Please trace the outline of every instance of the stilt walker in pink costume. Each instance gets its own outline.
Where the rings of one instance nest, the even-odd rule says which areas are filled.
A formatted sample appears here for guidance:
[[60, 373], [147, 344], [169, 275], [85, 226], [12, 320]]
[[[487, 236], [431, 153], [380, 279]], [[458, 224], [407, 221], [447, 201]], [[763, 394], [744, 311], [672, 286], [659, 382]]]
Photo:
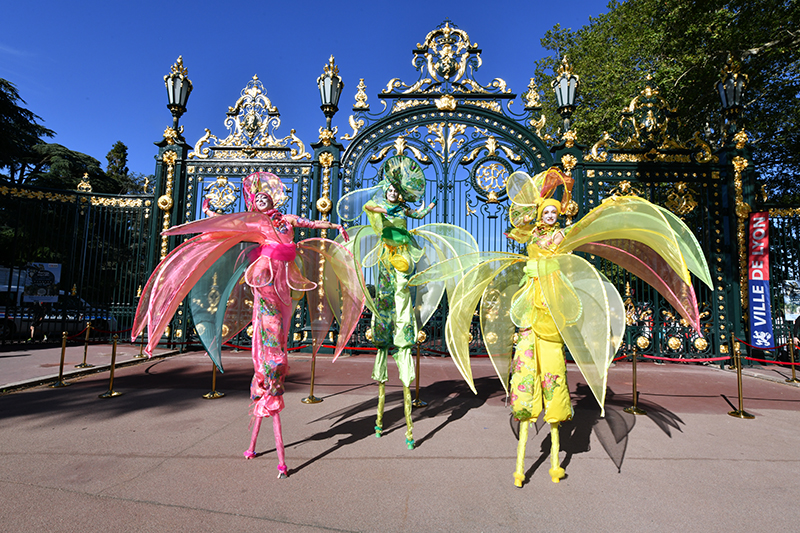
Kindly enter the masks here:
[[[281, 213], [277, 208], [287, 199], [282, 181], [273, 174], [261, 172], [249, 175], [242, 183], [247, 212], [216, 216], [174, 227], [166, 231], [166, 235], [200, 234], [181, 244], [160, 263], [143, 290], [132, 333], [133, 340], [147, 327], [149, 340], [146, 351], [151, 353], [181, 302], [192, 292], [190, 308], [195, 309], [195, 290], [209, 285], [213, 273], [215, 286], [220, 272], [227, 272], [225, 283], [214, 318], [197, 329], [211, 358], [221, 371], [221, 346], [252, 321], [253, 329], [252, 355], [255, 373], [251, 384], [253, 424], [250, 446], [244, 453], [245, 458], [255, 458], [255, 448], [262, 421], [266, 417], [272, 417], [280, 478], [287, 475], [282, 436], [280, 414], [284, 407], [284, 381], [288, 371], [287, 345], [290, 322], [297, 301], [306, 294], [315, 354], [329, 330], [335, 315], [341, 326], [333, 360], [339, 355], [352, 334], [364, 305], [359, 271], [352, 268], [353, 256], [339, 244], [327, 239], [313, 238], [294, 243], [294, 228], [339, 229], [345, 242], [348, 237], [342, 226], [324, 221], [311, 221], [294, 215]], [[246, 312], [247, 305], [252, 305], [252, 312]]]

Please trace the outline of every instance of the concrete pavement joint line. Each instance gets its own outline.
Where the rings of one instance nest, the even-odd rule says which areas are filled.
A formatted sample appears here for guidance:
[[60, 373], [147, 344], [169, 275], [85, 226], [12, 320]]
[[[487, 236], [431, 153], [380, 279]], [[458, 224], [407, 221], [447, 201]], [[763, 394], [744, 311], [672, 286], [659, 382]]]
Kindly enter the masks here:
[[110, 500], [133, 503], [154, 505], [160, 507], [194, 511], [199, 511], [219, 515], [252, 519], [272, 523], [304, 527], [316, 528], [321, 530], [332, 531], [347, 533], [358, 533], [358, 530], [348, 530], [336, 528], [315, 524], [310, 524], [273, 519], [260, 516], [256, 516], [238, 513], [233, 513], [204, 508], [192, 507], [184, 505], [166, 503], [149, 500], [144, 500], [132, 498], [124, 498], [62, 488], [25, 483], [15, 483], [6, 481], [5, 484], [35, 487], [41, 489], [81, 495], [103, 499]]
[[[210, 434], [175, 454], [162, 456], [160, 461], [154, 464], [151, 468], [143, 470], [134, 476], [114, 485], [111, 485], [101, 490], [98, 494], [99, 495], [110, 489], [121, 486], [144, 475], [152, 472], [163, 465], [167, 461], [173, 459], [178, 459], [184, 457], [191, 457], [184, 454], [184, 452], [198, 445], [209, 438], [215, 435], [232, 424], [234, 422], [228, 422], [230, 423], [222, 427], [216, 432]], [[141, 456], [144, 458], [150, 458], [154, 459], [157, 457], [151, 456]], [[124, 457], [132, 457], [129, 453]]]

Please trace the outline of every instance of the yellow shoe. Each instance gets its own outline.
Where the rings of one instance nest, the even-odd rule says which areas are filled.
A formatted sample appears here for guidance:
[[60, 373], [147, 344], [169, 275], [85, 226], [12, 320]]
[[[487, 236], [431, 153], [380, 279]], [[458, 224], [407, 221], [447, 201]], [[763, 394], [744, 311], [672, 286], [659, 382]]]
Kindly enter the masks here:
[[519, 488], [521, 488], [523, 483], [525, 479], [525, 475], [520, 473], [515, 472], [514, 475], [514, 485]]
[[553, 482], [557, 483], [565, 477], [565, 471], [562, 467], [553, 468], [549, 469], [549, 473]]

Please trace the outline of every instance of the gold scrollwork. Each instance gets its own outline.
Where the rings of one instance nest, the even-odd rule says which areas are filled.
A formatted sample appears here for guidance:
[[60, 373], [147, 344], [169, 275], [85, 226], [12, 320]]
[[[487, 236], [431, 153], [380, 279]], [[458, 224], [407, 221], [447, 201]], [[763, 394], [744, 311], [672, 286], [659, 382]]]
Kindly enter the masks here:
[[447, 94], [439, 98], [434, 100], [436, 107], [441, 111], [453, 111], [456, 109], [457, 103], [455, 99], [451, 95]]
[[609, 192], [609, 196], [636, 196], [641, 197], [642, 195], [641, 191], [634, 187], [631, 182], [627, 180], [623, 180], [617, 184], [618, 185]]
[[534, 78], [530, 78], [529, 84], [528, 84], [526, 92], [522, 94], [522, 98], [524, 102], [525, 109], [536, 109], [541, 107], [540, 97], [537, 86], [535, 82]]
[[92, 193], [92, 187], [89, 181], [88, 173], [84, 173], [79, 184], [78, 183], [77, 189], [79, 192], [86, 193]]
[[[246, 157], [252, 158], [257, 156], [264, 159], [280, 154], [286, 159], [284, 152], [293, 145], [297, 146], [288, 151], [292, 160], [311, 159], [311, 155], [306, 151], [304, 143], [297, 137], [294, 129], [287, 137], [277, 138], [275, 133], [281, 122], [280, 114], [268, 97], [261, 82], [255, 74], [242, 91], [235, 105], [228, 108], [225, 125], [228, 129], [228, 135], [222, 140], [205, 129], [205, 135], [196, 143], [193, 151], [188, 154], [187, 158], [207, 159], [213, 157], [231, 158]], [[231, 156], [232, 147], [238, 149], [235, 155]], [[205, 144], [209, 145], [205, 148], [201, 148]]]
[[693, 341], [693, 344], [696, 350], [701, 351], [705, 351], [708, 347], [708, 343], [705, 338], [699, 337]]
[[350, 115], [349, 120], [349, 124], [353, 130], [353, 132], [342, 136], [344, 140], [352, 140], [357, 135], [359, 130], [364, 126], [365, 120], [361, 119], [357, 120], [355, 119], [355, 115]]
[[650, 340], [646, 337], [642, 336], [638, 336], [636, 340], [636, 344], [639, 348], [643, 350], [647, 349], [650, 345]]
[[679, 182], [674, 185], [674, 189], [669, 192], [666, 207], [679, 216], [682, 217], [693, 211], [697, 207], [697, 203], [694, 197], [694, 193], [685, 182]]
[[674, 351], [676, 351], [680, 349], [682, 344], [681, 339], [677, 337], [673, 336], [668, 339], [667, 344], [670, 349]]
[[496, 193], [505, 189], [506, 181], [508, 177], [508, 171], [502, 163], [495, 161], [488, 161], [477, 168], [474, 175], [477, 185], [487, 193], [494, 192], [496, 198]]
[[357, 92], [355, 96], [356, 102], [353, 107], [353, 110], [369, 110], [369, 105], [367, 102], [368, 97], [366, 91], [366, 85], [364, 82], [364, 78], [360, 78], [360, 80], [357, 86]]
[[[435, 144], [439, 144], [440, 150], [434, 153], [443, 161], [449, 161], [453, 154], [452, 148], [454, 144], [460, 147], [465, 140], [456, 137], [465, 133], [467, 124], [451, 123], [442, 123], [428, 124], [428, 131], [434, 137], [427, 140], [430, 145], [435, 148]], [[445, 136], [445, 129], [447, 129], [447, 133]]]
[[748, 308], [747, 271], [747, 255], [745, 227], [751, 208], [744, 200], [743, 193], [742, 174], [749, 164], [748, 160], [739, 156], [735, 156], [732, 161], [734, 168], [735, 211], [737, 216], [737, 239], [739, 255], [740, 298], [743, 311]]
[[569, 176], [571, 176], [573, 170], [576, 166], [578, 162], [577, 158], [571, 154], [566, 154], [561, 158], [561, 162], [566, 174]]

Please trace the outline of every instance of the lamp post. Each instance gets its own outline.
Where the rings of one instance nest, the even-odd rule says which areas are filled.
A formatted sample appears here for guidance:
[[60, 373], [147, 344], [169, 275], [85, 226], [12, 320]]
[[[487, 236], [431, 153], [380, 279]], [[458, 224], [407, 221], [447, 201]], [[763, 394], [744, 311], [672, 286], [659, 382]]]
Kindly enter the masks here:
[[743, 95], [748, 79], [747, 75], [739, 72], [740, 66], [730, 55], [722, 72], [722, 79], [717, 82], [716, 86], [719, 94], [723, 112], [723, 116], [729, 120], [729, 126], [728, 133], [735, 133], [737, 126], [737, 118], [743, 106]]
[[575, 75], [565, 56], [559, 68], [556, 79], [551, 83], [557, 99], [558, 111], [564, 122], [564, 134], [570, 130], [570, 120], [571, 116], [575, 110], [575, 103], [576, 95], [579, 83], [579, 77]]
[[179, 56], [176, 63], [171, 68], [170, 74], [164, 76], [165, 85], [167, 90], [168, 98], [168, 102], [167, 106], [173, 116], [173, 129], [178, 133], [178, 125], [179, 119], [186, 111], [186, 106], [190, 94], [192, 90], [192, 83], [187, 77], [188, 71], [183, 64], [182, 56]]
[[331, 55], [329, 62], [324, 68], [324, 73], [318, 78], [317, 83], [319, 88], [321, 100], [321, 108], [326, 118], [326, 129], [331, 131], [331, 122], [333, 117], [338, 110], [338, 104], [341, 93], [344, 87], [344, 83], [338, 73], [338, 67], [334, 62], [334, 56]]

